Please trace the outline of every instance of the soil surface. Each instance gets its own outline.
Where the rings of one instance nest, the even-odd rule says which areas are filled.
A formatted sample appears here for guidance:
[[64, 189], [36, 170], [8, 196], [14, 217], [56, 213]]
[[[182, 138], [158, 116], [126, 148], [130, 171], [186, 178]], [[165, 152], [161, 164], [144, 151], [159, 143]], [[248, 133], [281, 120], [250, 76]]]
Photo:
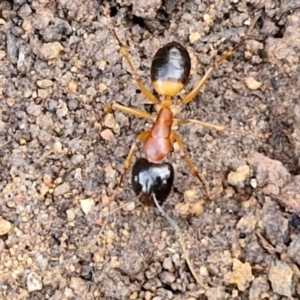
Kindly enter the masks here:
[[[0, 182], [0, 299], [156, 299], [208, 299], [212, 300], [235, 299], [300, 299], [300, 177], [299, 173], [300, 135], [300, 11], [299, 1], [215, 0], [96, 1], [68, 0], [1, 0], [0, 5], [0, 146], [1, 165]], [[189, 83], [179, 97], [181, 98], [197, 84], [215, 58], [236, 45], [243, 37], [258, 11], [261, 15], [245, 44], [217, 68], [195, 100], [184, 107], [180, 116], [227, 126], [224, 133], [193, 125], [183, 125], [178, 130], [184, 141], [187, 154], [205, 179], [211, 194], [211, 201], [203, 201], [203, 188], [181, 160], [177, 144], [168, 159], [176, 170], [175, 187], [162, 207], [181, 229], [188, 254], [202, 284], [197, 283], [186, 262], [175, 231], [157, 209], [133, 202], [107, 217], [108, 212], [137, 197], [131, 189], [130, 172], [126, 175], [124, 187], [119, 189], [118, 184], [126, 156], [137, 135], [150, 125], [148, 121], [117, 111], [105, 114], [105, 107], [114, 102], [156, 113], [139, 89], [109, 27], [114, 26], [122, 42], [126, 45], [134, 63], [147, 87], [151, 88], [150, 69], [153, 56], [162, 45], [174, 40], [183, 44], [191, 55], [192, 67]], [[139, 147], [136, 157], [143, 155]]]

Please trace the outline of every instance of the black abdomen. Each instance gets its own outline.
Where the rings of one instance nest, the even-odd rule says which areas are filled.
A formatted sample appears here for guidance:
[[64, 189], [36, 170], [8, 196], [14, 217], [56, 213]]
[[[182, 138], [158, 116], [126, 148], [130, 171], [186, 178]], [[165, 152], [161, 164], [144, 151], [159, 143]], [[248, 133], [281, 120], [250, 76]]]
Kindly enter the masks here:
[[190, 57], [187, 50], [183, 46], [177, 42], [172, 42], [159, 49], [154, 57], [151, 68], [151, 78], [154, 89], [161, 95], [168, 96], [175, 96], [186, 84], [188, 80], [190, 72], [191, 64]]

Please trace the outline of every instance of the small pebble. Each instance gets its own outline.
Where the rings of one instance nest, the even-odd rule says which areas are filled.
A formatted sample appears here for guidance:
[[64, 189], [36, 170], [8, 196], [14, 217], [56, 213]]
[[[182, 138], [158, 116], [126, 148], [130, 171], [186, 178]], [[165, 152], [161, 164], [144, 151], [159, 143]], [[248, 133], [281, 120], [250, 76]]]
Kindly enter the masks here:
[[201, 36], [199, 32], [194, 32], [189, 35], [189, 40], [191, 44], [193, 44], [200, 40]]
[[6, 102], [9, 107], [15, 106], [14, 105], [15, 103], [15, 99], [11, 98], [7, 98]]
[[73, 81], [70, 81], [68, 85], [69, 90], [72, 92], [76, 92], [78, 87], [77, 83]]
[[242, 165], [237, 168], [236, 171], [232, 172], [229, 173], [227, 179], [229, 184], [233, 186], [239, 187], [243, 187], [244, 185], [245, 180], [250, 176], [250, 167], [247, 165]]
[[111, 141], [114, 137], [114, 135], [112, 131], [113, 130], [108, 129], [104, 129], [100, 134], [103, 139], [107, 141]]
[[262, 85], [263, 84], [259, 82], [252, 77], [249, 77], [245, 78], [245, 83], [247, 87], [251, 90], [256, 90], [260, 89], [260, 88]]
[[65, 182], [66, 183], [63, 183], [55, 188], [54, 192], [54, 196], [58, 196], [63, 195], [69, 192], [71, 187], [70, 187], [69, 183]]
[[38, 80], [37, 83], [38, 87], [42, 88], [43, 89], [49, 88], [49, 87], [53, 86], [53, 81], [48, 79], [44, 79], [42, 80]]
[[73, 221], [75, 219], [76, 213], [75, 215], [75, 211], [72, 207], [71, 209], [69, 209], [66, 211], [67, 219], [69, 222]]
[[42, 284], [42, 280], [40, 276], [36, 273], [35, 272], [31, 272], [27, 277], [27, 290], [30, 292], [41, 290], [42, 290], [43, 286]]
[[0, 236], [7, 234], [11, 230], [12, 226], [12, 224], [8, 221], [4, 219], [1, 218], [0, 221]]
[[103, 93], [107, 88], [107, 87], [104, 83], [100, 83], [98, 89], [99, 93]]
[[80, 200], [80, 202], [81, 208], [85, 215], [89, 214], [92, 210], [93, 211], [95, 207], [95, 203], [94, 199], [90, 198], [91, 199], [86, 199]]
[[111, 113], [109, 113], [105, 116], [104, 121], [104, 125], [109, 128], [113, 129], [115, 125], [115, 119], [113, 114]]
[[1, 60], [6, 56], [6, 52], [2, 50], [0, 50], [0, 60]]
[[50, 60], [58, 58], [60, 54], [64, 49], [64, 47], [58, 42], [54, 42], [50, 43], [45, 43], [41, 46], [40, 53], [41, 57], [46, 60]]
[[274, 292], [282, 296], [285, 296], [291, 299], [293, 291], [293, 272], [289, 265], [287, 263], [279, 261], [276, 261], [276, 262], [272, 264], [269, 271], [268, 278], [272, 285]]

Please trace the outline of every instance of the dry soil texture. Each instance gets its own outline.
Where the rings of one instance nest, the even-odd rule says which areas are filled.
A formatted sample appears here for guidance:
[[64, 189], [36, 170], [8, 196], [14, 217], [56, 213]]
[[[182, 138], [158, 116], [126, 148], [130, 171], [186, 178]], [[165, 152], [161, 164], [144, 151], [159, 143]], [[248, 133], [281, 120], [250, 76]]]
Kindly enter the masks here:
[[[300, 299], [300, 254], [300, 178], [299, 174], [300, 126], [300, 6], [298, 0], [185, 0], [148, 1], [128, 0], [97, 1], [93, 0], [0, 0], [0, 123], [1, 141], [0, 206], [0, 294], [1, 299], [119, 299], [219, 299]], [[132, 204], [110, 216], [103, 230], [107, 212], [135, 197], [130, 185], [130, 172], [126, 175], [124, 188], [117, 188], [125, 157], [134, 139], [145, 127], [149, 127], [148, 121], [115, 111], [104, 116], [104, 108], [113, 101], [155, 113], [138, 88], [121, 53], [117, 42], [109, 28], [112, 23], [128, 50], [146, 85], [150, 88], [150, 65], [155, 52], [166, 43], [175, 40], [183, 44], [189, 51], [192, 61], [191, 78], [180, 98], [196, 84], [216, 57], [239, 42], [254, 18], [256, 11], [262, 14], [246, 43], [218, 68], [194, 101], [184, 107], [181, 116], [224, 125], [227, 132], [218, 132], [193, 125], [184, 125], [178, 129], [186, 144], [186, 151], [206, 181], [211, 192], [211, 200], [204, 202], [201, 185], [185, 166], [176, 147], [169, 159], [176, 170], [175, 188], [163, 207], [181, 228], [189, 255], [203, 286], [198, 285], [183, 258], [177, 235], [167, 221], [153, 208]], [[103, 11], [111, 15], [110, 21]]]

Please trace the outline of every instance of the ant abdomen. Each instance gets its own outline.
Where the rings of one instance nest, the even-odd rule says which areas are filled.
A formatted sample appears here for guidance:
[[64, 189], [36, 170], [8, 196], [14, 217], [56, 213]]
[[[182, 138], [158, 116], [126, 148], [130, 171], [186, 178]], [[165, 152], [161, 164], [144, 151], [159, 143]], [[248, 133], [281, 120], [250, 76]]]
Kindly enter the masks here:
[[189, 78], [191, 66], [191, 62], [190, 57], [188, 52], [180, 43], [176, 42], [172, 42], [167, 44], [158, 50], [153, 59], [151, 67], [151, 79], [153, 87], [159, 95], [168, 96], [172, 97], [177, 95], [183, 88], [186, 84]]

